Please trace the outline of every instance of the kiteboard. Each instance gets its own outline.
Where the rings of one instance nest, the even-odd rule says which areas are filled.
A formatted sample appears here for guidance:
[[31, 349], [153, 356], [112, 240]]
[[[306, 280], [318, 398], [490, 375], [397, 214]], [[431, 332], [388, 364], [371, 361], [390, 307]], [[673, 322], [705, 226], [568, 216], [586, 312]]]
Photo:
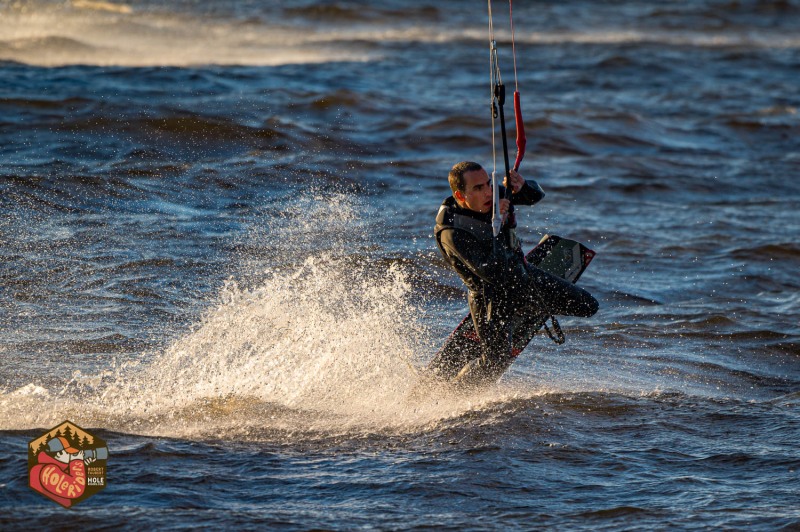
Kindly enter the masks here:
[[[527, 262], [545, 271], [574, 283], [576, 283], [594, 257], [596, 253], [579, 242], [554, 235], [545, 235], [536, 247], [526, 255]], [[450, 382], [457, 378], [460, 371], [472, 361], [481, 357], [480, 341], [475, 330], [471, 314], [467, 315], [450, 335], [443, 346], [428, 365], [426, 373], [437, 380]], [[545, 326], [549, 316], [544, 312], [532, 312], [527, 308], [525, 313], [517, 313], [513, 318], [512, 357], [520, 354], [536, 334]]]

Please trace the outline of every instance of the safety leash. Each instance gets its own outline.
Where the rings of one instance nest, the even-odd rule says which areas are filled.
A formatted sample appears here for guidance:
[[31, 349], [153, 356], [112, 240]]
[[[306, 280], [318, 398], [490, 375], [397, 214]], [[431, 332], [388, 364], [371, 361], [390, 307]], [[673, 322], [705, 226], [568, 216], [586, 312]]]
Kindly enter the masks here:
[[547, 324], [547, 320], [543, 325], [545, 330], [549, 338], [555, 343], [559, 345], [565, 343], [566, 339], [562, 329], [558, 321], [554, 315], [550, 314], [549, 318], [551, 322], [555, 335], [551, 331]]

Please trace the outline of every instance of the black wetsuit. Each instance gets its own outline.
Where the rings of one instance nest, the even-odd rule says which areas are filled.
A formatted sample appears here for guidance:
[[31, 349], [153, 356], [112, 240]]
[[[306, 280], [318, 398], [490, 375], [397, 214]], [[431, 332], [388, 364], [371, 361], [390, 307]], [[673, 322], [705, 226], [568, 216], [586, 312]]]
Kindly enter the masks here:
[[[452, 196], [448, 197], [441, 206], [436, 219], [435, 236], [442, 255], [459, 275], [469, 290], [468, 301], [476, 332], [481, 341], [483, 354], [475, 371], [478, 380], [496, 381], [513, 360], [511, 349], [512, 328], [511, 318], [515, 312], [541, 312], [553, 315], [591, 316], [598, 310], [598, 302], [585, 290], [527, 263], [515, 230], [514, 205], [532, 205], [544, 198], [544, 193], [537, 183], [526, 183], [520, 191], [511, 195], [511, 205], [508, 218], [497, 238], [492, 237], [491, 213], [483, 214], [460, 207]], [[429, 367], [442, 378], [451, 379], [461, 371], [461, 362], [434, 359]]]

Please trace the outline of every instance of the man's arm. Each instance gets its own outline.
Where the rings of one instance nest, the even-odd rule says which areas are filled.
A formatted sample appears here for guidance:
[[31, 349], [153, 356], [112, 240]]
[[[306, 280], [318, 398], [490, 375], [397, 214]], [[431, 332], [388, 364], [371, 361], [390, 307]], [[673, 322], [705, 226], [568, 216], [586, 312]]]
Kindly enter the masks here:
[[[512, 193], [510, 198], [513, 204], [520, 205], [533, 205], [544, 199], [545, 193], [535, 180], [526, 181], [517, 171], [511, 170], [511, 187]], [[508, 179], [504, 179], [504, 185], [508, 185]]]
[[522, 188], [517, 192], [512, 194], [511, 199], [513, 204], [520, 205], [533, 205], [539, 202], [545, 197], [545, 193], [535, 180], [527, 180], [526, 181]]

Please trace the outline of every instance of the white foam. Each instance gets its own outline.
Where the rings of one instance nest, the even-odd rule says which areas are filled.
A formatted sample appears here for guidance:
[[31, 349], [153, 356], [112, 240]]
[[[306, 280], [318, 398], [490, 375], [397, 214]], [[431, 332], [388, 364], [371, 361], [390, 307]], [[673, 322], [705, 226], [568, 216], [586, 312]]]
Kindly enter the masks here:
[[338, 61], [365, 61], [375, 57], [371, 53], [332, 46], [315, 45], [328, 39], [315, 37], [313, 30], [299, 31], [295, 28], [202, 18], [190, 14], [159, 11], [137, 11], [127, 6], [114, 6], [105, 2], [75, 2], [65, 5], [48, 5], [39, 9], [22, 8], [0, 11], [0, 58], [40, 66], [59, 66], [73, 64], [108, 66], [185, 66], [210, 64], [235, 65], [273, 65]]
[[19, 399], [32, 396], [43, 397], [47, 396], [49, 394], [46, 388], [30, 383], [11, 392], [6, 396], [9, 398], [14, 398]]
[[132, 7], [128, 5], [119, 3], [114, 3], [102, 1], [82, 0], [71, 0], [71, 5], [77, 8], [112, 12], [114, 13], [129, 14], [133, 13]]
[[330, 435], [421, 429], [447, 417], [457, 416], [483, 402], [498, 399], [491, 396], [467, 399], [432, 395], [426, 399], [408, 399], [418, 377], [409, 365], [419, 354], [421, 324], [415, 323], [415, 308], [408, 301], [411, 290], [403, 271], [396, 266], [379, 273], [324, 254], [308, 257], [297, 271], [271, 274], [261, 285], [245, 291], [232, 281], [224, 288], [220, 303], [206, 314], [197, 327], [151, 360], [113, 369], [91, 379], [80, 375], [54, 394], [34, 384], [0, 397], [0, 428], [24, 428], [50, 426], [69, 418], [82, 426], [95, 426], [126, 432], [179, 437], [208, 437], [263, 438], [274, 432]]

